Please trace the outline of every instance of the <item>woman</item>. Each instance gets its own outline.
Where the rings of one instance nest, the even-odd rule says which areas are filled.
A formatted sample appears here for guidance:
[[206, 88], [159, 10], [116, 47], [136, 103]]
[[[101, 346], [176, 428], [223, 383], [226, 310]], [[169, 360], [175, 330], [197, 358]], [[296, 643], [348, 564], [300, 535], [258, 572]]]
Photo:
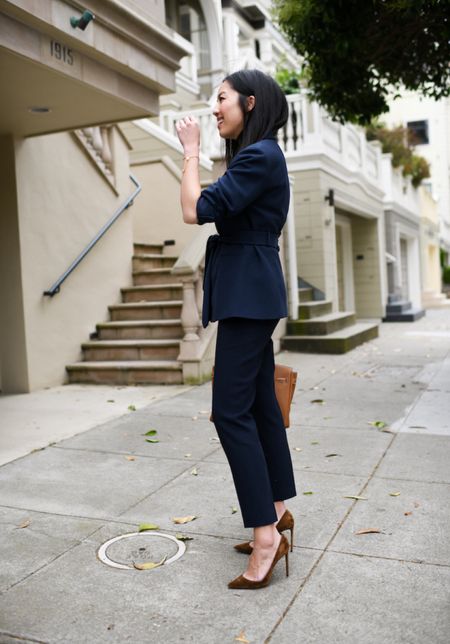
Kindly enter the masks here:
[[290, 529], [292, 538], [294, 520], [283, 501], [296, 495], [291, 459], [282, 417], [274, 391], [274, 357], [271, 336], [280, 318], [287, 316], [286, 292], [279, 256], [278, 238], [286, 219], [289, 203], [289, 183], [284, 155], [276, 142], [276, 132], [287, 122], [288, 108], [284, 95], [273, 79], [257, 70], [243, 70], [227, 76], [220, 86], [214, 111], [220, 136], [225, 139], [227, 171], [220, 179], [202, 191], [200, 185], [198, 168], [200, 136], [197, 121], [189, 116], [177, 122], [176, 129], [184, 150], [184, 166], [181, 187], [181, 202], [184, 222], [191, 224], [215, 223], [218, 233], [209, 238], [206, 253], [202, 323], [206, 327], [209, 321], [218, 321], [212, 411], [217, 432], [229, 462], [245, 526], [254, 528], [253, 542], [236, 545], [236, 550], [250, 555], [246, 571], [227, 585], [231, 588], [255, 589], [268, 585], [275, 564], [285, 556], [287, 576], [289, 544], [282, 531]]

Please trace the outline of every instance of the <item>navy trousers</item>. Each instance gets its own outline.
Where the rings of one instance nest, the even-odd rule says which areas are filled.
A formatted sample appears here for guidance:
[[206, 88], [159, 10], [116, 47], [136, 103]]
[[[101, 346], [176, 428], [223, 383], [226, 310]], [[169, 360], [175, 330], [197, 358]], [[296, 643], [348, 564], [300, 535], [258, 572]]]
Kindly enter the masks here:
[[274, 383], [274, 356], [271, 336], [279, 320], [258, 320], [243, 318], [229, 318], [219, 321], [216, 349], [212, 409], [216, 429], [230, 466], [240, 506], [245, 527], [257, 527], [273, 523], [278, 520], [273, 502], [287, 499], [296, 495], [292, 463], [282, 416], [275, 394]]

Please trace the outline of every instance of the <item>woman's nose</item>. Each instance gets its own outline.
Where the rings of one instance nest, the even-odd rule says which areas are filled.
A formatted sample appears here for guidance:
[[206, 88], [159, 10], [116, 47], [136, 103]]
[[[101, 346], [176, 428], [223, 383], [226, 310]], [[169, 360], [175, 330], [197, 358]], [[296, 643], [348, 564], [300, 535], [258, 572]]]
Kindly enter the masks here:
[[218, 104], [216, 103], [213, 109], [213, 112], [212, 112], [215, 117], [217, 117], [217, 116], [219, 112], [218, 108]]

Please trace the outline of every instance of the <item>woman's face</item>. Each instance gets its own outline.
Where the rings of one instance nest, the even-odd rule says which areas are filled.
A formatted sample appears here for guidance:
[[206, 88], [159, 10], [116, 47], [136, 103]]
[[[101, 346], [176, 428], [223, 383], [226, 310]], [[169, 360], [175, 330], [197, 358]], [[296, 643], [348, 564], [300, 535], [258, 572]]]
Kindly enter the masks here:
[[244, 116], [239, 101], [239, 93], [231, 87], [228, 81], [224, 81], [219, 88], [216, 104], [214, 108], [213, 113], [217, 120], [217, 125], [221, 138], [235, 139], [239, 136], [243, 129], [244, 123]]

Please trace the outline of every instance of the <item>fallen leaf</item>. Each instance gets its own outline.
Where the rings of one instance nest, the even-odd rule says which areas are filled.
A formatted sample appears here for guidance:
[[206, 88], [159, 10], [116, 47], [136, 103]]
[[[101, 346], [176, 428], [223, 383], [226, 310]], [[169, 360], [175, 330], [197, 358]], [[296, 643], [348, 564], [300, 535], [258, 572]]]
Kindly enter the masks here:
[[157, 434], [157, 430], [152, 429], [148, 431], [144, 434], [142, 435], [147, 436], [155, 436]]
[[391, 496], [396, 497], [400, 495], [402, 493], [398, 492], [392, 492], [388, 494]]
[[377, 420], [375, 421], [369, 421], [368, 424], [375, 427], [379, 428], [383, 428], [387, 426], [387, 422], [386, 424], [384, 421]]
[[159, 439], [146, 439], [146, 442], [153, 443], [159, 443]]
[[233, 506], [232, 508], [231, 506], [231, 512], [232, 514], [237, 513], [237, 508]]
[[190, 474], [196, 476], [198, 475], [198, 471], [197, 468], [193, 468], [190, 473], [192, 473]]
[[142, 531], [155, 530], [159, 529], [159, 526], [155, 524], [149, 523], [143, 523], [139, 525], [138, 531], [140, 532]]
[[133, 456], [126, 456], [126, 460], [131, 461], [135, 461], [135, 457]]
[[412, 514], [412, 511], [408, 511], [403, 513], [405, 514], [403, 515], [408, 516]]
[[202, 410], [198, 412], [201, 414], [210, 414], [210, 411], [208, 410]]
[[409, 426], [409, 428], [414, 429], [427, 429], [427, 427], [425, 426], [416, 425], [414, 426]]
[[298, 452], [302, 451], [302, 449], [303, 448], [295, 447], [292, 449]]
[[243, 644], [249, 644], [250, 641], [247, 639], [243, 630], [242, 629], [239, 635], [235, 637], [235, 641], [241, 642]]
[[322, 399], [315, 399], [310, 401], [311, 403], [320, 404], [325, 404], [325, 401]]
[[219, 442], [219, 438], [217, 437], [210, 437], [210, 441], [215, 442]]
[[326, 454], [325, 457], [328, 458], [333, 457], [340, 456], [340, 454], [336, 453], [329, 453], [331, 454]]
[[19, 526], [18, 524], [17, 528], [23, 529], [21, 528], [26, 528], [31, 524], [31, 520], [29, 519], [25, 519]]
[[319, 441], [311, 441], [310, 444], [313, 445], [318, 445], [319, 443]]
[[380, 529], [376, 528], [369, 528], [365, 529], [361, 529], [354, 533], [355, 535], [359, 535], [373, 533], [380, 533], [381, 531]]
[[110, 399], [106, 401], [109, 403], [113, 403], [116, 401], [112, 399]]
[[175, 536], [177, 539], [182, 541], [193, 540], [194, 538], [190, 536], [179, 533], [178, 532]]
[[193, 455], [191, 453], [187, 453], [183, 455], [185, 456], [183, 457], [187, 458]]
[[367, 500], [367, 497], [365, 497], [354, 495], [344, 495], [343, 498], [347, 498], [357, 500]]
[[136, 408], [134, 404], [130, 404], [128, 407], [128, 410], [131, 411], [136, 411]]
[[190, 516], [180, 517], [173, 517], [172, 520], [175, 524], [184, 524], [192, 521], [196, 519], [197, 518], [196, 515], [188, 515]]
[[133, 565], [135, 569], [142, 570], [148, 570], [156, 568], [162, 565], [163, 565], [167, 558], [167, 555], [163, 557], [163, 559], [159, 562], [153, 562], [137, 563], [133, 562]]
[[313, 491], [307, 491], [303, 492], [303, 495], [312, 495], [313, 493]]

